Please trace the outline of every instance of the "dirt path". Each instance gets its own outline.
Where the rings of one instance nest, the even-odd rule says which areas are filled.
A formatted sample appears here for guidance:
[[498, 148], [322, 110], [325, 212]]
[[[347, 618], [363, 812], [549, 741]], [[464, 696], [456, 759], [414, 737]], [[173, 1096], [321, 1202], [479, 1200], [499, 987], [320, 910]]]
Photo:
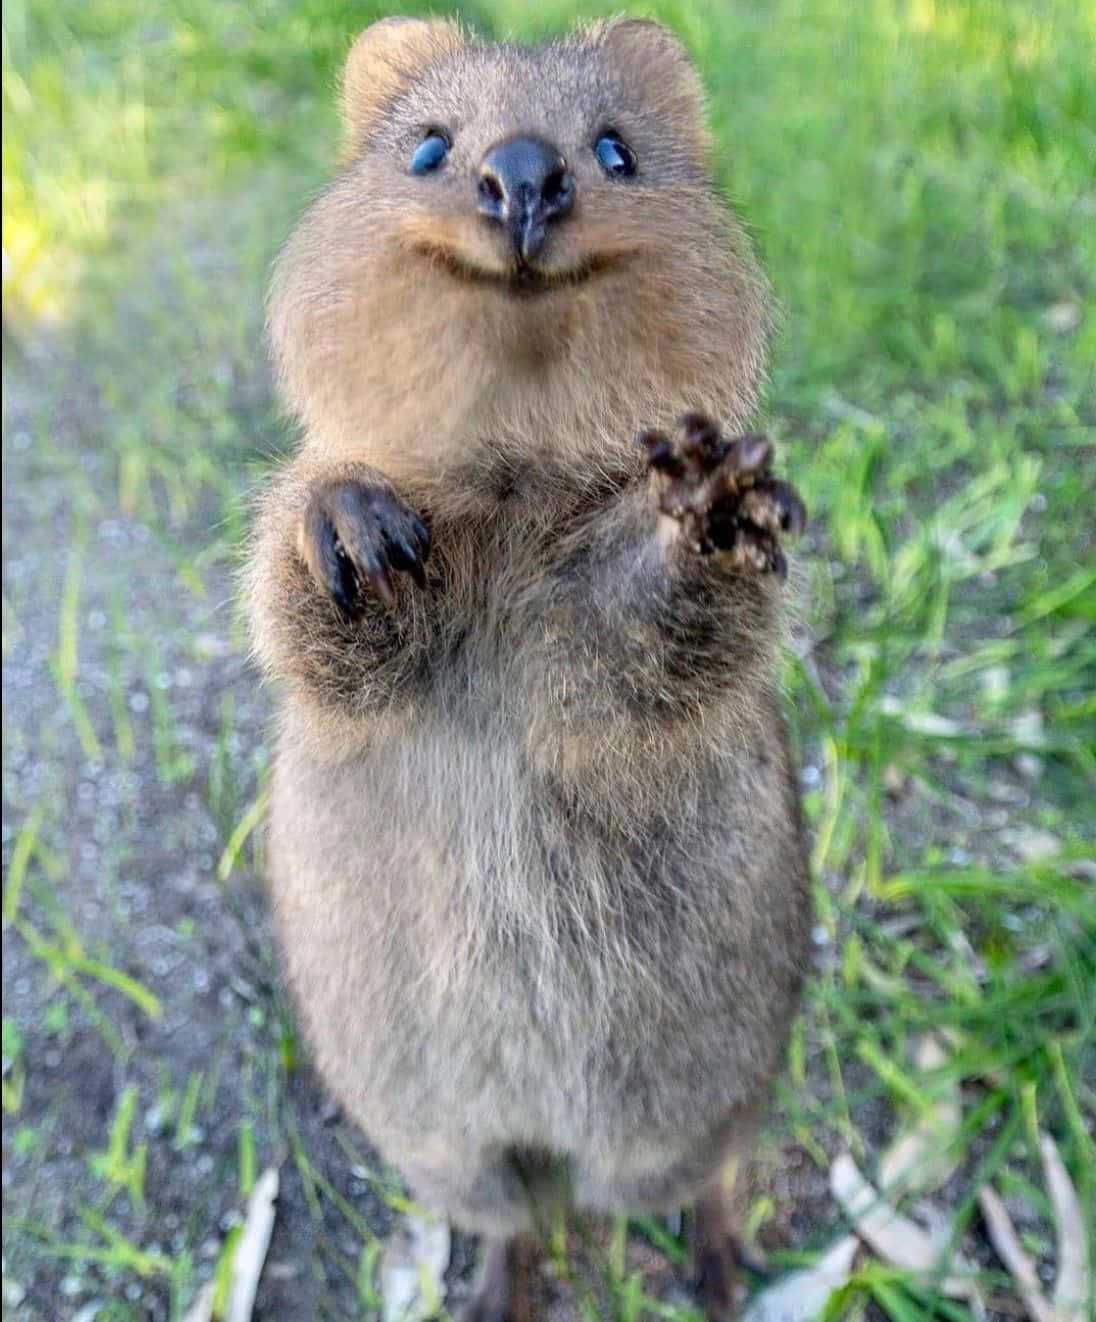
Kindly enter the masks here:
[[[314, 1162], [369, 1226], [383, 1231], [388, 1217], [366, 1181], [354, 1179], [326, 1103], [295, 1048], [252, 851], [248, 845], [226, 882], [217, 869], [234, 824], [255, 796], [263, 762], [265, 699], [241, 652], [222, 556], [200, 583], [180, 583], [180, 552], [153, 524], [119, 513], [113, 463], [90, 426], [63, 399], [81, 376], [63, 350], [9, 356], [4, 491], [4, 864], [30, 847], [15, 932], [4, 934], [4, 1081], [21, 1081], [20, 1106], [4, 1113], [5, 1316], [32, 1319], [173, 1316], [220, 1253], [253, 1166], [281, 1159], [294, 1143], [303, 1159], [286, 1161], [277, 1224], [256, 1316], [274, 1319], [355, 1313], [362, 1235], [324, 1199], [325, 1216], [313, 1216], [300, 1165]], [[116, 1118], [132, 1107], [132, 1124], [113, 1163], [103, 1159]], [[60, 695], [70, 646], [76, 654], [74, 691], [82, 717]], [[217, 540], [200, 516], [186, 529], [192, 550]], [[42, 447], [39, 423], [69, 416]], [[82, 1264], [72, 1250], [90, 1244], [99, 1264]], [[114, 985], [121, 974], [140, 985], [132, 995]]]

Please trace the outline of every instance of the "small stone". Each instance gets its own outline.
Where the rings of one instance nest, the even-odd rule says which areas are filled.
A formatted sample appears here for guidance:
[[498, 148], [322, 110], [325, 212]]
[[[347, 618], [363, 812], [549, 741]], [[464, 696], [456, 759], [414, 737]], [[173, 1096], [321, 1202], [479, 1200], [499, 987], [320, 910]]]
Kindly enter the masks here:
[[987, 701], [991, 706], [996, 707], [1007, 697], [1010, 686], [1010, 675], [1007, 665], [990, 665], [982, 672], [981, 681], [983, 693]]
[[26, 1296], [26, 1290], [21, 1284], [9, 1278], [5, 1278], [3, 1282], [2, 1295], [5, 1304], [13, 1308], [21, 1304]]
[[1018, 829], [1002, 836], [1024, 862], [1033, 862], [1058, 855], [1061, 851], [1062, 843], [1058, 837], [1049, 831], [1037, 829]]
[[1081, 322], [1082, 316], [1080, 305], [1070, 300], [1063, 300], [1051, 305], [1044, 314], [1045, 320], [1053, 331], [1059, 334], [1068, 334], [1077, 329]]

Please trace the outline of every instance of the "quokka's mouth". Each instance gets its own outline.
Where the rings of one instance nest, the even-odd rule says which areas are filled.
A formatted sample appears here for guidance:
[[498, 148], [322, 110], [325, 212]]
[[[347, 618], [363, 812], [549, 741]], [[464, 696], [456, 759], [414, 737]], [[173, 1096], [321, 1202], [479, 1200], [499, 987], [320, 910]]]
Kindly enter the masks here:
[[510, 296], [528, 298], [583, 284], [619, 264], [621, 257], [595, 256], [584, 259], [576, 265], [564, 268], [547, 268], [542, 266], [520, 263], [508, 267], [492, 270], [470, 261], [451, 249], [424, 244], [419, 246], [419, 252], [456, 279], [486, 287], [493, 287]]

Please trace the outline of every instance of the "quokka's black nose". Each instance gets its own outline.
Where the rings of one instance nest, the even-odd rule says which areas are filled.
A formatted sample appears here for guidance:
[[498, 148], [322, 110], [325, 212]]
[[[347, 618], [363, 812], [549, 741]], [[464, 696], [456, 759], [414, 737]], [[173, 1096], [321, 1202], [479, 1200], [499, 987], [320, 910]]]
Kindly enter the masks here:
[[531, 137], [515, 137], [498, 144], [484, 156], [478, 188], [480, 212], [506, 228], [521, 262], [531, 261], [543, 246], [549, 223], [564, 216], [573, 208], [575, 183], [562, 155], [553, 146]]

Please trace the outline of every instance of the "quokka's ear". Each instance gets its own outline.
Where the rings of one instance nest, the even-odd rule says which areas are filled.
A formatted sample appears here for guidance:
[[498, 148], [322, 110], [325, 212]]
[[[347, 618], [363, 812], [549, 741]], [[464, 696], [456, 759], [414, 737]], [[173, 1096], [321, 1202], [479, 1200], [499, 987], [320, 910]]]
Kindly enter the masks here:
[[347, 57], [341, 84], [341, 109], [348, 145], [358, 142], [380, 109], [404, 86], [429, 65], [459, 49], [465, 41], [457, 26], [445, 20], [423, 20], [401, 17], [389, 17], [372, 24], [357, 37]]
[[621, 71], [640, 88], [645, 98], [658, 113], [687, 133], [694, 134], [698, 147], [706, 146], [705, 101], [702, 84], [688, 51], [679, 39], [665, 27], [654, 21], [619, 17], [594, 26], [589, 33], [590, 41], [604, 53], [613, 66]]

